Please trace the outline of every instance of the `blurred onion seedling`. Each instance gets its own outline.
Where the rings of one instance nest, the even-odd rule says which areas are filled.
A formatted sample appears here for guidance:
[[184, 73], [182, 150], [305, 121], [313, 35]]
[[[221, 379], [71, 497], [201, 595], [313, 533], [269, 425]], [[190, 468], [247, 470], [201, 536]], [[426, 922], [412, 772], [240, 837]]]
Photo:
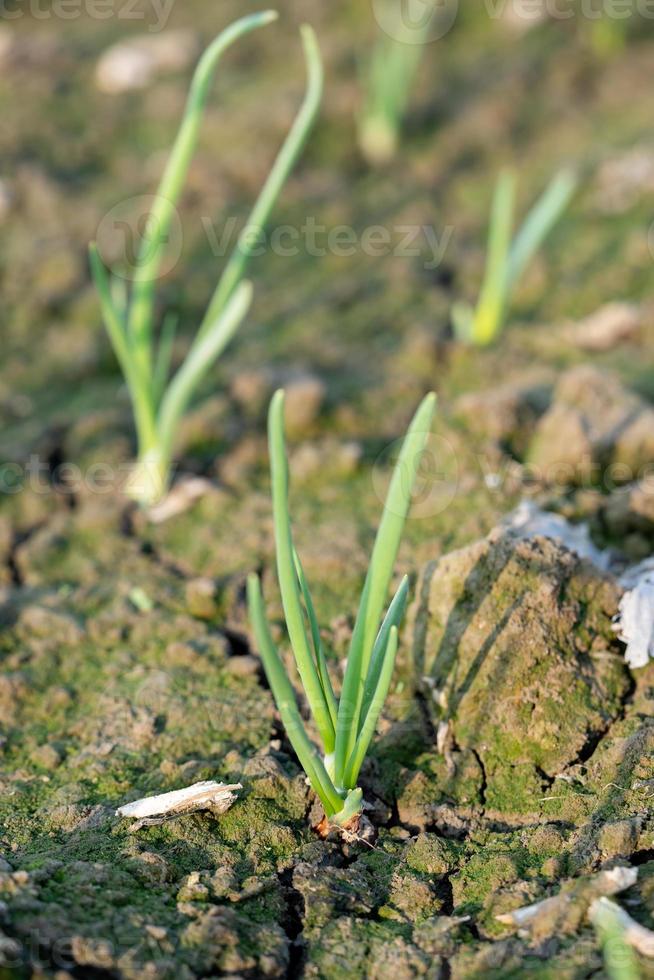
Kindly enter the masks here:
[[303, 568], [293, 543], [288, 504], [288, 477], [284, 432], [284, 393], [278, 390], [270, 404], [268, 428], [278, 578], [288, 635], [308, 705], [323, 746], [323, 757], [307, 735], [292, 686], [275, 645], [267, 623], [259, 579], [254, 573], [247, 581], [250, 618], [267, 677], [290, 742], [312, 786], [322, 802], [328, 821], [356, 834], [363, 808], [362, 789], [357, 785], [360, 769], [370, 744], [390, 686], [398, 643], [398, 630], [405, 611], [409, 580], [404, 577], [382, 621], [382, 616], [400, 540], [435, 409], [435, 394], [428, 395], [419, 407], [408, 430], [394, 470], [373, 551], [352, 636], [340, 698], [335, 695], [322, 646], [319, 626]]
[[[605, 969], [609, 980], [640, 980], [642, 974], [639, 968], [637, 956], [628, 939], [628, 929], [625, 924], [626, 915], [618, 904], [606, 897], [600, 897], [591, 904], [589, 911], [589, 919], [594, 927], [602, 948]], [[630, 919], [631, 926], [636, 925]]]
[[512, 240], [516, 190], [516, 177], [514, 172], [508, 170], [501, 173], [496, 184], [491, 213], [485, 274], [476, 308], [463, 301], [454, 304], [452, 310], [452, 322], [456, 338], [460, 341], [478, 346], [485, 346], [495, 341], [503, 329], [513, 293], [529, 263], [567, 207], [576, 189], [578, 179], [571, 170], [562, 170], [556, 175], [528, 214], [516, 236]]
[[377, 40], [364, 73], [364, 103], [358, 119], [358, 140], [360, 149], [365, 159], [373, 166], [382, 165], [389, 162], [395, 155], [399, 145], [402, 126], [410, 100], [412, 91], [428, 39], [434, 13], [427, 5], [418, 24], [409, 24], [403, 16], [401, 5], [395, 10], [389, 5], [389, 16], [393, 17], [392, 36], [384, 31]]
[[297, 160], [315, 120], [322, 97], [323, 70], [314, 30], [307, 26], [301, 28], [308, 78], [304, 102], [272, 167], [242, 233], [227, 262], [185, 358], [175, 373], [170, 377], [175, 325], [173, 318], [165, 317], [159, 337], [155, 339], [155, 285], [160, 274], [176, 205], [180, 197], [199, 136], [201, 121], [214, 71], [224, 51], [244, 35], [277, 19], [276, 11], [267, 11], [239, 19], [222, 32], [205, 51], [194, 73], [182, 121], [161, 180], [136, 260], [129, 293], [123, 280], [107, 271], [94, 242], [90, 247], [90, 262], [100, 300], [104, 323], [129, 390], [133, 410], [138, 446], [138, 458], [126, 488], [127, 494], [146, 507], [162, 499], [168, 491], [176, 430], [198, 385], [236, 333], [248, 311], [252, 297], [252, 284], [243, 278], [257, 238], [251, 231], [263, 229], [282, 189]]

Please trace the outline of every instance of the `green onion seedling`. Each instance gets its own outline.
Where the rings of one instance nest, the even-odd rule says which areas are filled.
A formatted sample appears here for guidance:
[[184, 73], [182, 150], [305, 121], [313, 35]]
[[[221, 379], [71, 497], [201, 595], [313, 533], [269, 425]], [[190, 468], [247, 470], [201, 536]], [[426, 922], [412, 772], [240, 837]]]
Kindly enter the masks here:
[[252, 574], [247, 581], [251, 623], [267, 677], [290, 742], [312, 786], [322, 802], [327, 820], [355, 833], [363, 810], [362, 790], [358, 785], [359, 772], [372, 739], [390, 686], [398, 643], [398, 630], [405, 611], [408, 593], [408, 578], [404, 577], [382, 620], [382, 615], [415, 481], [429, 433], [435, 407], [435, 394], [425, 397], [407, 432], [395, 467], [369, 567], [352, 636], [340, 697], [336, 696], [327, 667], [315, 610], [302, 565], [293, 543], [288, 505], [288, 475], [284, 431], [284, 393], [278, 390], [270, 405], [268, 427], [278, 580], [288, 635], [306, 697], [322, 746], [322, 755], [308, 736], [293, 689], [267, 625], [259, 578]]
[[589, 917], [594, 927], [602, 948], [606, 973], [610, 980], [640, 980], [641, 976], [637, 957], [626, 936], [625, 916], [620, 906], [606, 897], [601, 897], [593, 902], [589, 910]]
[[418, 28], [412, 28], [406, 24], [402, 11], [398, 9], [392, 36], [383, 32], [375, 44], [364, 78], [364, 104], [358, 120], [358, 141], [362, 154], [371, 165], [383, 165], [394, 157], [398, 147], [403, 122], [428, 38], [432, 19], [426, 15]]
[[563, 170], [556, 175], [528, 214], [517, 235], [512, 239], [516, 190], [516, 175], [511, 171], [503, 171], [498, 179], [492, 204], [485, 275], [476, 308], [462, 301], [455, 303], [452, 309], [452, 324], [458, 341], [484, 347], [496, 340], [504, 325], [513, 292], [531, 260], [567, 207], [577, 186], [576, 176], [570, 170]]
[[247, 231], [263, 228], [281, 191], [298, 158], [317, 115], [322, 96], [323, 70], [314, 30], [305, 25], [301, 29], [308, 79], [304, 101], [250, 214], [247, 224], [226, 264], [186, 357], [171, 379], [170, 369], [175, 327], [172, 319], [165, 317], [158, 342], [154, 338], [155, 285], [161, 269], [172, 222], [197, 142], [213, 73], [224, 51], [242, 36], [277, 19], [276, 11], [267, 11], [239, 19], [221, 33], [205, 51], [195, 71], [183, 117], [148, 219], [148, 232], [137, 256], [130, 295], [123, 281], [109, 274], [93, 242], [90, 247], [90, 263], [99, 296], [104, 323], [130, 393], [138, 444], [138, 457], [125, 491], [142, 505], [149, 506], [164, 498], [168, 488], [176, 433], [181, 419], [201, 381], [234, 336], [251, 306], [252, 286], [244, 277], [254, 247], [254, 236]]

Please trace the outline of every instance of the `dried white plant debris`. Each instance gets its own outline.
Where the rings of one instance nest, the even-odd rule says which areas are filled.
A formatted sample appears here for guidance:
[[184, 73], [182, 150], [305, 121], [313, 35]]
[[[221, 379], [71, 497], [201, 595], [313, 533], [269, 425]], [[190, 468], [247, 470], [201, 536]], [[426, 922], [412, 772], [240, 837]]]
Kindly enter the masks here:
[[214, 484], [202, 477], [190, 477], [177, 482], [164, 499], [158, 504], [150, 508], [148, 512], [148, 518], [151, 523], [160, 524], [187, 511], [190, 507], [214, 488]]
[[118, 808], [115, 815], [137, 820], [134, 830], [144, 826], [156, 825], [181, 816], [207, 810], [217, 815], [229, 809], [237, 799], [237, 791], [243, 788], [241, 784], [225, 784], [212, 781], [202, 781], [182, 789], [143, 798]]
[[567, 895], [557, 895], [536, 903], [513, 910], [509, 912], [496, 915], [495, 918], [503, 924], [516, 927], [520, 929], [526, 928], [535, 921], [560, 907], [568, 902], [571, 897]]
[[565, 891], [534, 904], [516, 909], [496, 916], [497, 920], [506, 925], [528, 930], [539, 922], [550, 917], [555, 921], [564, 913], [565, 908], [573, 902], [583, 900], [583, 889], [588, 888], [597, 896], [612, 896], [628, 889], [636, 883], [638, 875], [638, 868], [617, 867], [600, 873], [589, 879], [581, 879], [579, 883], [580, 891]]
[[594, 877], [593, 881], [604, 896], [614, 895], [626, 890], [634, 885], [638, 878], [638, 869], [635, 867], [616, 867], [612, 869], [603, 871]]
[[573, 524], [562, 516], [542, 509], [535, 502], [526, 500], [504, 519], [503, 524], [522, 538], [546, 537], [558, 541], [581, 558], [590, 559], [600, 570], [607, 570], [611, 561], [610, 551], [602, 551], [593, 544], [587, 524], [583, 523]]
[[646, 666], [650, 658], [654, 657], [654, 559], [649, 558], [624, 572], [619, 582], [626, 590], [620, 602], [619, 611], [614, 627], [619, 637], [626, 645], [625, 659], [628, 665], [635, 669]]

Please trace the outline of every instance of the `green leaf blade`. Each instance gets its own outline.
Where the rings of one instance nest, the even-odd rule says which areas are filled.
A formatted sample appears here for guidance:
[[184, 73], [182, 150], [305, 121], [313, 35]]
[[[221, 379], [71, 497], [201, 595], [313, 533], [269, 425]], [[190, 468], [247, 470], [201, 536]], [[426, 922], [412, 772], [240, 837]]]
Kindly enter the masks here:
[[393, 673], [398, 646], [398, 630], [396, 626], [392, 626], [390, 630], [383, 661], [376, 686], [369, 707], [359, 734], [345, 770], [344, 784], [346, 788], [354, 788], [358, 779], [360, 769], [376, 729], [377, 723], [387, 697]]
[[322, 645], [319, 626], [307, 579], [298, 554], [295, 548], [293, 550], [296, 572], [310, 626], [310, 630], [318, 674], [324, 695], [330, 714], [335, 732], [337, 721], [337, 704]]
[[346, 762], [354, 747], [367, 673], [404, 526], [410, 505], [413, 488], [422, 456], [429, 434], [436, 405], [436, 396], [432, 393], [424, 398], [416, 413], [407, 432], [392, 478], [374, 546], [351, 641], [339, 707], [335, 754], [335, 770], [337, 786], [344, 774]]
[[89, 261], [99, 299], [104, 325], [128, 388], [133, 409], [140, 444], [151, 447], [156, 441], [156, 427], [154, 407], [151, 401], [149, 386], [133, 356], [130, 340], [121, 316], [116, 306], [112, 295], [110, 279], [98, 251], [96, 243], [92, 242], [89, 246]]
[[159, 406], [168, 382], [176, 334], [178, 319], [176, 314], [168, 313], [164, 318], [154, 369], [152, 386], [154, 403]]
[[[263, 229], [268, 222], [273, 209], [303, 149], [309, 134], [315, 123], [321, 103], [324, 84], [324, 72], [316, 35], [309, 25], [304, 25], [300, 28], [307, 71], [307, 85], [304, 100], [292, 126], [276, 158], [260, 193], [247, 220], [245, 229]], [[224, 269], [208, 307], [200, 332], [208, 329], [206, 325], [223, 307], [243, 276], [251, 258], [254, 245], [251, 235], [242, 234]]]
[[405, 613], [408, 598], [409, 582], [408, 576], [404, 576], [387, 612], [374, 644], [369, 668], [365, 683], [360, 716], [359, 731], [364, 722], [375, 694], [385, 657], [391, 629], [393, 626], [398, 630]]
[[306, 634], [294, 559], [294, 551], [288, 506], [288, 467], [286, 457], [284, 430], [284, 393], [280, 390], [274, 394], [269, 410], [268, 429], [278, 579], [289, 638], [312, 714], [324, 745], [325, 754], [330, 754], [334, 747], [335, 734], [330, 712]]
[[473, 343], [483, 346], [492, 343], [500, 332], [507, 300], [507, 271], [512, 232], [516, 190], [516, 177], [512, 171], [503, 171], [498, 179], [494, 194], [489, 231], [487, 265], [473, 324]]
[[252, 626], [267, 678], [287, 734], [295, 752], [314, 789], [320, 798], [328, 817], [339, 811], [344, 803], [333, 785], [315, 748], [308, 737], [301, 718], [294, 692], [270, 635], [266, 619], [258, 576], [250, 575], [247, 582], [248, 603]]
[[203, 115], [213, 74], [224, 52], [245, 34], [271, 23], [277, 16], [276, 11], [267, 11], [241, 18], [222, 31], [203, 54], [195, 70], [181, 123], [159, 185], [148, 220], [148, 233], [143, 239], [137, 259], [128, 327], [134, 344], [134, 351], [144, 369], [150, 373], [152, 369], [152, 313], [155, 287], [158, 279], [171, 225], [197, 144]]
[[577, 188], [577, 178], [573, 171], [563, 170], [554, 177], [539, 199], [529, 212], [511, 247], [508, 261], [506, 289], [509, 294], [514, 288], [538, 249], [542, 244], [560, 218], [570, 202]]
[[202, 337], [197, 336], [185, 359], [167, 388], [162, 398], [157, 421], [161, 446], [166, 455], [172, 452], [174, 436], [181, 417], [186, 409], [193, 394], [203, 378], [238, 330], [250, 307], [253, 293], [252, 284], [248, 281], [243, 281], [232, 297], [223, 312], [212, 325], [211, 330]]

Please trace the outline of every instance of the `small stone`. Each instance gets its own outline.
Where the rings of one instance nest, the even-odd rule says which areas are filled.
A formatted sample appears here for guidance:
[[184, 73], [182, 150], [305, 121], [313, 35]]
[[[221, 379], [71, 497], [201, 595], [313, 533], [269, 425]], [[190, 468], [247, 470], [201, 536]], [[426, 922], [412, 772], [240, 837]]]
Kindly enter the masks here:
[[100, 58], [96, 67], [95, 80], [99, 90], [108, 94], [119, 94], [147, 87], [157, 75], [167, 72], [181, 71], [187, 68], [194, 59], [197, 48], [195, 36], [187, 31], [167, 31], [155, 36], [145, 35], [134, 37], [111, 46]]
[[143, 851], [136, 856], [139, 863], [139, 876], [147, 883], [158, 885], [163, 884], [170, 878], [170, 867], [164, 858], [155, 852]]
[[618, 538], [622, 538], [630, 534], [638, 533], [649, 537], [654, 535], [654, 477], [650, 475], [615, 491], [608, 498], [602, 510], [602, 517], [610, 534]]
[[45, 607], [36, 605], [27, 605], [20, 614], [17, 625], [17, 629], [21, 638], [34, 639], [44, 639], [48, 641], [48, 645], [74, 646], [80, 643], [84, 635], [84, 631], [72, 617], [66, 614], [56, 612]]
[[31, 761], [38, 766], [50, 770], [54, 770], [61, 764], [62, 758], [61, 753], [52, 744], [44, 744], [35, 749], [30, 755]]
[[322, 380], [312, 375], [306, 375], [291, 381], [285, 386], [285, 414], [286, 428], [290, 436], [297, 436], [306, 432], [316, 420], [322, 408], [326, 394], [326, 386]]
[[614, 302], [605, 305], [573, 327], [570, 333], [571, 341], [582, 349], [593, 352], [599, 352], [611, 350], [622, 342], [634, 339], [640, 331], [642, 318], [639, 308], [633, 304], [624, 302]]
[[69, 706], [73, 701], [73, 697], [69, 690], [64, 687], [59, 686], [51, 689], [50, 688], [48, 701], [53, 707], [62, 708]]
[[406, 862], [408, 866], [419, 872], [434, 875], [446, 875], [454, 866], [453, 856], [447, 845], [434, 833], [421, 833], [410, 846], [406, 854]]
[[455, 408], [457, 415], [462, 418], [471, 431], [510, 449], [513, 454], [521, 456], [527, 447], [537, 421], [547, 408], [551, 397], [551, 385], [535, 382], [519, 381], [502, 385], [486, 391], [468, 393], [458, 398]]
[[185, 878], [177, 894], [177, 902], [194, 902], [199, 901], [204, 902], [209, 899], [209, 888], [201, 879], [201, 873], [195, 870]]
[[618, 214], [624, 212], [636, 204], [643, 196], [654, 192], [654, 155], [651, 146], [634, 146], [623, 154], [609, 158], [598, 169], [596, 179], [596, 192], [594, 196], [596, 205], [604, 213]]
[[640, 827], [639, 820], [626, 819], [606, 824], [601, 828], [598, 842], [604, 859], [621, 858], [630, 857], [636, 848]]
[[16, 964], [20, 963], [22, 950], [21, 946], [19, 942], [7, 936], [0, 930], [0, 968], [8, 965], [12, 963]]
[[20, 705], [20, 701], [25, 697], [28, 691], [28, 687], [24, 675], [17, 673], [0, 674], [0, 716], [5, 724], [13, 724], [17, 716]]
[[216, 465], [221, 482], [227, 486], [239, 490], [243, 485], [250, 482], [253, 474], [264, 466], [267, 452], [265, 440], [257, 435], [248, 435], [239, 440], [232, 450], [222, 456]]
[[237, 676], [253, 676], [260, 670], [261, 664], [260, 660], [251, 654], [233, 656], [228, 659], [225, 666], [226, 670], [230, 673]]
[[310, 479], [317, 474], [323, 474], [327, 471], [343, 477], [349, 476], [356, 471], [363, 453], [362, 447], [358, 443], [351, 441], [340, 443], [333, 440], [327, 440], [321, 443], [301, 443], [293, 453], [291, 459], [291, 467], [294, 479], [300, 482]]
[[190, 580], [187, 584], [185, 592], [187, 609], [191, 615], [200, 619], [209, 620], [214, 619], [218, 612], [218, 588], [214, 580], [207, 578], [198, 578]]
[[654, 457], [654, 410], [637, 395], [625, 388], [616, 375], [583, 365], [564, 372], [556, 386], [551, 407], [539, 421], [528, 453], [528, 463], [534, 477], [547, 484], [572, 485], [602, 482], [605, 476], [614, 483], [629, 483]]
[[235, 402], [251, 417], [257, 416], [265, 406], [272, 393], [273, 383], [270, 372], [266, 369], [254, 370], [238, 372], [232, 380], [230, 387], [230, 393]]
[[100, 970], [113, 972], [115, 961], [112, 943], [106, 940], [80, 936], [71, 937], [70, 947], [73, 958], [78, 965], [84, 967], [90, 967]]
[[550, 857], [544, 861], [541, 867], [541, 873], [546, 879], [555, 880], [559, 879], [562, 875], [565, 861], [563, 857]]

